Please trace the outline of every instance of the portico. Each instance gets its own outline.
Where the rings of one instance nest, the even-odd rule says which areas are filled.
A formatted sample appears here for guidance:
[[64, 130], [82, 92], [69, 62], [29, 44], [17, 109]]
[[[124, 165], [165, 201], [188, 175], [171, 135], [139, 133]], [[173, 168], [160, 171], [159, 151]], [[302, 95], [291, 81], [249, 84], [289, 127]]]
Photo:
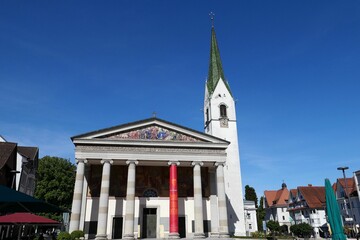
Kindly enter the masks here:
[[72, 137], [75, 148], [75, 155], [78, 164], [70, 226], [70, 232], [79, 229], [84, 231], [87, 238], [105, 239], [164, 238], [201, 238], [212, 236], [228, 237], [228, 225], [224, 175], [224, 168], [227, 158], [226, 152], [229, 142], [185, 127], [156, 118], [151, 118], [145, 120], [117, 126]]

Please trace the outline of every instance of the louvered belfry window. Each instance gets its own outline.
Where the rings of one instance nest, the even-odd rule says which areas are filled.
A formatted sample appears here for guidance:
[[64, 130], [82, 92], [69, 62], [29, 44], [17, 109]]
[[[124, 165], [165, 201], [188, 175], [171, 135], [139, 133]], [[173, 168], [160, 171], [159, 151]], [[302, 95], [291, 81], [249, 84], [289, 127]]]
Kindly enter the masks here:
[[227, 112], [226, 105], [222, 104], [220, 106], [220, 117], [222, 118], [226, 118], [227, 116]]

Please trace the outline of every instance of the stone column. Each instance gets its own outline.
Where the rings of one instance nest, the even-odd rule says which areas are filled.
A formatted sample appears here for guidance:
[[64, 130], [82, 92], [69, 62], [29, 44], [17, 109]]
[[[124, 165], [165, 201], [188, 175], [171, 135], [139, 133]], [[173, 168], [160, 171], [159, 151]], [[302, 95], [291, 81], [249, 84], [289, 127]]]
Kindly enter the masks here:
[[170, 226], [169, 234], [169, 238], [176, 238], [174, 239], [180, 238], [178, 228], [178, 200], [177, 179], [177, 165], [179, 165], [179, 162], [169, 162], [170, 167], [169, 180], [169, 198], [170, 204], [169, 214], [170, 212], [169, 221], [169, 228]]
[[104, 165], [103, 166], [100, 196], [99, 202], [98, 219], [98, 224], [97, 229], [96, 240], [106, 240], [107, 238], [106, 230], [107, 230], [108, 208], [109, 195], [110, 177], [111, 164], [113, 164], [113, 161], [109, 159], [104, 159], [100, 162]]
[[194, 192], [194, 205], [195, 225], [195, 229], [194, 238], [205, 238], [203, 226], [203, 215], [202, 194], [201, 173], [201, 166], [204, 164], [201, 162], [192, 162], [193, 168], [193, 172]]
[[128, 172], [127, 187], [126, 204], [125, 219], [124, 230], [124, 234], [123, 238], [126, 239], [135, 239], [134, 236], [134, 224], [135, 202], [135, 192], [136, 170], [136, 166], [139, 162], [134, 160], [130, 160], [125, 163], [128, 165]]
[[87, 163], [87, 159], [78, 159], [76, 160], [77, 164], [77, 167], [75, 184], [74, 189], [72, 206], [71, 217], [70, 223], [69, 230], [70, 233], [75, 230], [81, 230], [79, 229], [80, 223], [81, 210], [82, 202], [82, 198], [83, 188], [85, 169], [85, 163]]
[[210, 189], [210, 204], [211, 224], [211, 238], [219, 238], [219, 214], [218, 205], [217, 188], [216, 169], [214, 168], [209, 168]]
[[228, 223], [227, 207], [226, 202], [225, 188], [224, 173], [224, 163], [215, 163], [215, 166], [217, 166], [216, 170], [217, 182], [218, 205], [219, 211], [219, 237], [222, 238], [229, 238]]

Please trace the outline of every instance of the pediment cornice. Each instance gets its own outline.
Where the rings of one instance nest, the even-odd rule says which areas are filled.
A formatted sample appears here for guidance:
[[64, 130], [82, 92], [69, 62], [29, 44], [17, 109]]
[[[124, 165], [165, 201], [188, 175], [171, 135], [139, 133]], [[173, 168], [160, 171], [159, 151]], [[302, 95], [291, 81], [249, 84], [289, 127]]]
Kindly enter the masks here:
[[217, 146], [223, 145], [226, 146], [230, 143], [225, 140], [206, 134], [199, 132], [195, 130], [156, 118], [151, 118], [144, 120], [121, 125], [116, 126], [87, 133], [75, 136], [71, 138], [74, 144], [78, 143], [107, 144], [112, 144], [116, 145], [120, 144], [135, 145], [164, 145], [191, 146], [197, 145], [198, 146], [205, 145], [208, 147], [213, 144]]

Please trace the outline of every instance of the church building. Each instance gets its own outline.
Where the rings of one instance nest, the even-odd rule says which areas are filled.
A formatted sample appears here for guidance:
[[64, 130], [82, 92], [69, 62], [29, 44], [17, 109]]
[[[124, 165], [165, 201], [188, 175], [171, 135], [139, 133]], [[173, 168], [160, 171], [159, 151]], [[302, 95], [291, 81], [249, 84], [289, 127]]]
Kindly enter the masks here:
[[77, 164], [76, 178], [69, 231], [84, 230], [86, 239], [179, 238], [193, 238], [241, 236], [245, 236], [245, 224], [236, 116], [234, 99], [229, 85], [224, 75], [214, 27], [211, 28], [210, 60], [208, 77], [205, 87], [204, 110], [204, 133], [156, 117], [98, 130], [75, 136], [71, 138], [75, 146], [75, 156]]

